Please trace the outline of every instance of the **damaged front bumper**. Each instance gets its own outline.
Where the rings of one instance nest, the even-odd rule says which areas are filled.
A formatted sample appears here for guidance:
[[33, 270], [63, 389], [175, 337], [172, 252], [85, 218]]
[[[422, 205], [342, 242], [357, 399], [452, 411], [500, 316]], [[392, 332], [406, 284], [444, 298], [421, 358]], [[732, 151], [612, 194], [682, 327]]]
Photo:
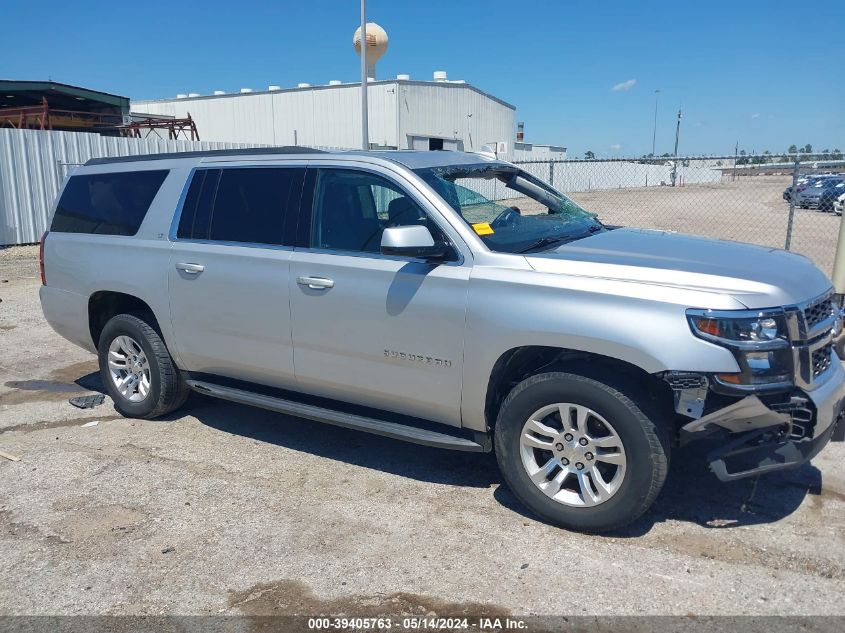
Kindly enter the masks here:
[[729, 481], [797, 467], [813, 458], [830, 441], [845, 441], [845, 421], [842, 416], [845, 405], [845, 371], [835, 355], [826, 380], [811, 390], [800, 391], [787, 402], [766, 402], [757, 395], [750, 395], [688, 423], [681, 428], [679, 438], [682, 444], [722, 431], [728, 431], [730, 441], [710, 453], [707, 458], [711, 469], [720, 480]]

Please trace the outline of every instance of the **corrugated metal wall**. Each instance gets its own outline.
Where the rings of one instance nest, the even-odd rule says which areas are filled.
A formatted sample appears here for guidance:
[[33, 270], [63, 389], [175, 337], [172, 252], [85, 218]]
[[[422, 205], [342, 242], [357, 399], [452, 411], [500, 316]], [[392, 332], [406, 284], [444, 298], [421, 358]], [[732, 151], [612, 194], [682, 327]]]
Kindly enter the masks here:
[[[132, 102], [132, 112], [184, 117], [189, 113], [196, 122], [201, 138], [216, 141], [342, 147], [360, 147], [360, 87], [356, 84], [265, 92], [155, 101]], [[370, 142], [378, 146], [408, 148], [409, 135], [461, 139], [466, 150], [474, 150], [491, 141], [513, 141], [515, 117], [514, 108], [466, 84], [406, 81], [385, 81], [370, 83], [368, 97]]]
[[32, 130], [0, 129], [0, 245], [37, 243], [47, 226], [48, 216], [65, 176], [69, 170], [91, 158], [182, 151], [228, 149], [257, 146], [249, 143], [197, 142], [156, 138], [137, 139], [103, 136], [96, 134]]

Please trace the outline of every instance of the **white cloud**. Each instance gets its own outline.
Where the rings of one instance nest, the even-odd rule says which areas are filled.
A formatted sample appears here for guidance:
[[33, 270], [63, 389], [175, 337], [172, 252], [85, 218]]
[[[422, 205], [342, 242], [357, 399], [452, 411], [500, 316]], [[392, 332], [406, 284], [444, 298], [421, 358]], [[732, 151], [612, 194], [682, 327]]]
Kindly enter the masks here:
[[627, 91], [634, 87], [636, 83], [636, 79], [629, 79], [629, 80], [618, 83], [612, 86], [611, 91]]
[[618, 143], [610, 145], [610, 149], [614, 151], [617, 151], [622, 149], [622, 145]]
[[752, 120], [753, 119], [756, 119], [760, 117], [762, 115], [759, 113], [755, 113], [751, 115]]

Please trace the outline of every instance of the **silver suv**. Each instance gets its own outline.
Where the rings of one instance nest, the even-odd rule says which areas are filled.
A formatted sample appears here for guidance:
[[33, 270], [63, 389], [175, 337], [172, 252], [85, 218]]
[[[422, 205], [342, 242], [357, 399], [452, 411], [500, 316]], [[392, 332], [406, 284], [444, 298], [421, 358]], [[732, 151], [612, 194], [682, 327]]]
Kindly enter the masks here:
[[718, 479], [729, 480], [797, 466], [812, 458], [832, 437], [841, 440], [845, 373], [831, 343], [841, 324], [829, 279], [804, 257], [778, 250], [656, 231], [608, 226], [533, 176], [490, 155], [448, 152], [339, 152], [278, 148], [91, 160], [67, 179], [42, 246], [42, 309], [58, 334], [98, 355], [103, 382], [118, 411], [129, 417], [155, 418], [180, 407], [190, 391], [430, 446], [467, 451], [495, 451], [505, 482], [541, 518], [569, 529], [597, 532], [619, 528], [646, 512], [664, 484], [671, 450], [705, 436], [713, 445], [707, 460]]

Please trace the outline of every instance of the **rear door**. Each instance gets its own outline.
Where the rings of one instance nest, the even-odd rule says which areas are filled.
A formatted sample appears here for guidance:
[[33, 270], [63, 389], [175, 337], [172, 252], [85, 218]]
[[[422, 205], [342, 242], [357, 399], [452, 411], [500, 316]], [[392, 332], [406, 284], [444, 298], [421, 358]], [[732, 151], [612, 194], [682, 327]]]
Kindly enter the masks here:
[[288, 279], [292, 248], [285, 243], [286, 222], [296, 217], [305, 169], [297, 166], [237, 166], [195, 170], [173, 237], [169, 269], [169, 291], [172, 321], [177, 349], [185, 369], [281, 387], [292, 386], [293, 376]]

